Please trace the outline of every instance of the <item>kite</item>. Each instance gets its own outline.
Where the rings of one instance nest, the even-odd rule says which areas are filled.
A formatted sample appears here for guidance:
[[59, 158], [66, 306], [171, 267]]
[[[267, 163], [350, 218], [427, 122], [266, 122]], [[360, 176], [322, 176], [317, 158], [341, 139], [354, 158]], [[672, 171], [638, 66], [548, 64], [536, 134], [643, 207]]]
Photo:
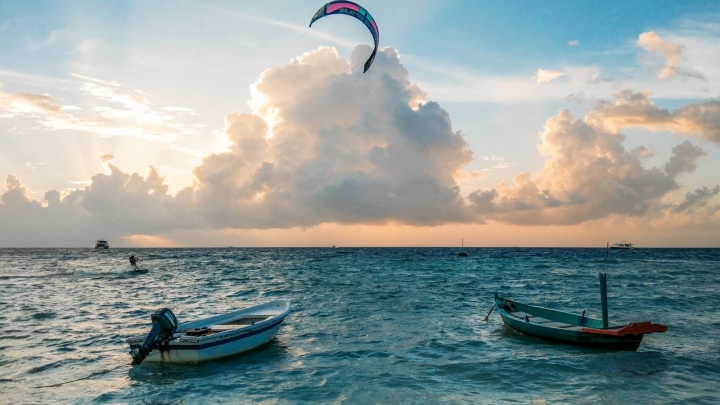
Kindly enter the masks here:
[[370, 56], [364, 65], [364, 74], [372, 64], [376, 55], [379, 43], [379, 31], [376, 23], [371, 15], [364, 8], [353, 2], [341, 0], [336, 0], [328, 3], [321, 7], [315, 14], [310, 22], [310, 26], [319, 19], [329, 15], [338, 14], [344, 14], [354, 17], [364, 23], [370, 31], [374, 40], [374, 48]]

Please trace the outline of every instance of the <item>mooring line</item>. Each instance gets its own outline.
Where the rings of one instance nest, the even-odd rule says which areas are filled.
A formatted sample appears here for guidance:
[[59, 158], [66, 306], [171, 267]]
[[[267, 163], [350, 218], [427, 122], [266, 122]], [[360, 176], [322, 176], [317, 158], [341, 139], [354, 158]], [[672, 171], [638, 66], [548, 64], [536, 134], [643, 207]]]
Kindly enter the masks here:
[[107, 370], [105, 370], [92, 373], [88, 376], [65, 382], [48, 385], [31, 387], [31, 388], [35, 389], [52, 387], [56, 387], [75, 382], [91, 378], [95, 376], [104, 374], [115, 370], [121, 367], [126, 366], [126, 364], [122, 364], [118, 366]]

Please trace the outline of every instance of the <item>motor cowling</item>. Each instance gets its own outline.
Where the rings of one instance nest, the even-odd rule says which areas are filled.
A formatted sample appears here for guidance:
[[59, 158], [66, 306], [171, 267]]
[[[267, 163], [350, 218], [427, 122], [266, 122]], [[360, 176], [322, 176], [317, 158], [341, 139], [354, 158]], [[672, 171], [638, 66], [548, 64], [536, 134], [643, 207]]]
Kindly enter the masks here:
[[133, 365], [140, 365], [150, 352], [161, 344], [169, 342], [177, 329], [178, 322], [176, 317], [170, 309], [163, 308], [155, 311], [151, 316], [152, 327], [143, 344], [138, 348], [130, 352], [133, 358]]

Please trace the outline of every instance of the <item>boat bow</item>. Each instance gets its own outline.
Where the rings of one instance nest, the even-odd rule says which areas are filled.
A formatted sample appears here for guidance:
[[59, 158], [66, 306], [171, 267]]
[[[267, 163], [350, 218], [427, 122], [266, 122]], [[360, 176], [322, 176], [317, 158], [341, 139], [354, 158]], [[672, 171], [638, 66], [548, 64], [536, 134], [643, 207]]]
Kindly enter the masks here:
[[660, 324], [655, 324], [649, 321], [641, 322], [630, 323], [627, 325], [619, 327], [603, 329], [591, 328], [583, 328], [581, 332], [587, 333], [604, 335], [617, 336], [635, 335], [644, 334], [649, 334], [657, 332], [662, 333], [667, 331], [667, 326]]

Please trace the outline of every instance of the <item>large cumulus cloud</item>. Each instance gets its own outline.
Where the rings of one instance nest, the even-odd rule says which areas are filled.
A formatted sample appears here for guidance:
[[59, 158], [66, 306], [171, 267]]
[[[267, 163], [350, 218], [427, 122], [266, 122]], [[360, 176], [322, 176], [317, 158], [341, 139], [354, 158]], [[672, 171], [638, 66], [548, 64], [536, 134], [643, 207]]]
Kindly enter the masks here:
[[673, 148], [671, 158], [661, 167], [646, 168], [643, 161], [650, 153], [643, 147], [627, 151], [624, 146], [625, 136], [620, 130], [627, 127], [640, 125], [655, 120], [660, 125], [671, 125], [674, 121], [663, 117], [669, 114], [658, 109], [642, 93], [620, 92], [617, 104], [602, 102], [588, 112], [585, 119], [577, 119], [565, 108], [546, 122], [541, 137], [540, 152], [547, 157], [545, 165], [537, 174], [523, 173], [515, 177], [512, 185], [502, 183], [493, 189], [473, 192], [468, 198], [483, 216], [509, 223], [534, 225], [575, 224], [612, 215], [643, 216], [654, 210], [662, 211], [661, 198], [680, 187], [677, 178], [680, 174], [696, 170], [696, 160], [706, 153], [702, 149], [686, 140]]
[[295, 60], [286, 66], [266, 71], [254, 88], [254, 114], [231, 114], [227, 119], [227, 134], [233, 144], [229, 152], [208, 156], [196, 170], [198, 207], [215, 225], [255, 228], [310, 226], [325, 222], [348, 223], [381, 223], [392, 221], [415, 225], [435, 225], [450, 222], [478, 221], [477, 217], [468, 210], [454, 178], [473, 157], [461, 133], [453, 131], [449, 114], [434, 102], [423, 103], [424, 94], [412, 84], [395, 51], [389, 48], [380, 53], [368, 73], [352, 72], [350, 64], [330, 48], [322, 48]]

